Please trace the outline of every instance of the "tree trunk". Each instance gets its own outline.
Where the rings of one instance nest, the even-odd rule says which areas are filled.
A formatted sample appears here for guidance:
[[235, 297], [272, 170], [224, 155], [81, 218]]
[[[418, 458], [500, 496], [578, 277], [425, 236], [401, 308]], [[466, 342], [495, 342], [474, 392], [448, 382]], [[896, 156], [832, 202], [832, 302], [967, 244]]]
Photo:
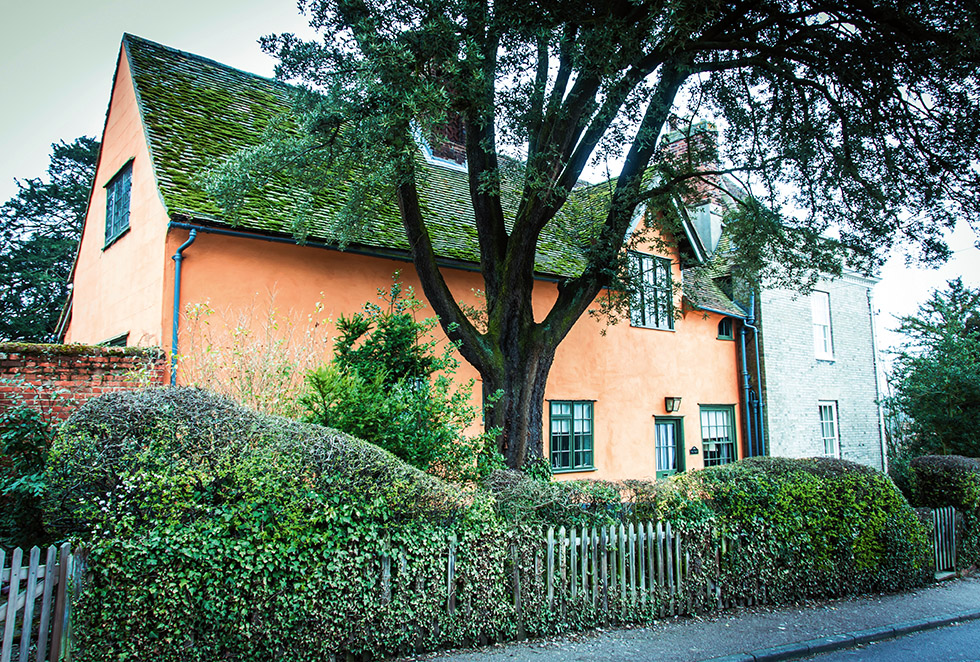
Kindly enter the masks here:
[[507, 466], [518, 469], [527, 463], [543, 456], [543, 417], [545, 388], [554, 358], [555, 348], [515, 348], [504, 356], [502, 369], [494, 374], [483, 374], [484, 401], [492, 403], [486, 410], [486, 428], [497, 427], [501, 430], [499, 449], [505, 458]]

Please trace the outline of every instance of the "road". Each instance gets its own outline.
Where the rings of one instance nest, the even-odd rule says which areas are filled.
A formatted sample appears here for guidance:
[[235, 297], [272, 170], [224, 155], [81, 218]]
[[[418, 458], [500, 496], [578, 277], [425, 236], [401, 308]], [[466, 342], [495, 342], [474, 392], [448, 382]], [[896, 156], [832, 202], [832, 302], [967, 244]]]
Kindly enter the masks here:
[[806, 658], [815, 662], [899, 662], [907, 660], [917, 662], [947, 662], [980, 661], [980, 621], [971, 621], [934, 630], [915, 633], [894, 639], [890, 639], [856, 648], [843, 650]]

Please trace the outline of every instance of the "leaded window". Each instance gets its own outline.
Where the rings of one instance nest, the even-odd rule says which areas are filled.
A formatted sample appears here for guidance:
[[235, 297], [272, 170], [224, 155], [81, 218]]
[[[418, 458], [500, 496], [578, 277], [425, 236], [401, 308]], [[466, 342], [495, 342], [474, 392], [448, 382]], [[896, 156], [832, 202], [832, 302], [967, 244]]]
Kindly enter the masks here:
[[132, 161], [121, 169], [106, 186], [106, 194], [107, 198], [106, 209], [105, 238], [107, 245], [123, 234], [129, 227], [129, 217], [132, 171]]
[[630, 276], [634, 285], [630, 309], [631, 323], [635, 326], [663, 329], [673, 329], [673, 317], [671, 271], [671, 264], [668, 259], [639, 253], [630, 253]]
[[550, 406], [550, 443], [552, 467], [557, 471], [583, 469], [590, 469], [594, 467], [593, 450], [593, 403], [588, 401], [551, 401]]

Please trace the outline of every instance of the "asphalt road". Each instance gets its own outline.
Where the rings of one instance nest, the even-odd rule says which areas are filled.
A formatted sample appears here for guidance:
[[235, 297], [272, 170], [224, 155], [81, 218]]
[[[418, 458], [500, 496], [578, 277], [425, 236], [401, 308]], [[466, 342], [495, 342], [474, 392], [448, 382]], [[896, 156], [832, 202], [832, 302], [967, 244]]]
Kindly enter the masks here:
[[971, 621], [934, 630], [915, 633], [894, 639], [890, 639], [856, 648], [843, 650], [806, 658], [815, 662], [899, 662], [903, 661], [926, 662], [945, 662], [980, 661], [980, 621]]

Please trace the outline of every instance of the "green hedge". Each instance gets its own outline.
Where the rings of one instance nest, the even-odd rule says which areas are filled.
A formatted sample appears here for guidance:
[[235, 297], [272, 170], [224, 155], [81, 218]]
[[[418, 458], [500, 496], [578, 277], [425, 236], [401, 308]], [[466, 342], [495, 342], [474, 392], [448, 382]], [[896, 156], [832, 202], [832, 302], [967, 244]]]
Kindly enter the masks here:
[[[882, 474], [845, 463], [782, 460], [750, 461], [658, 482], [556, 483], [502, 471], [492, 475], [487, 490], [449, 484], [412, 468], [381, 449], [330, 429], [251, 412], [211, 394], [191, 389], [163, 389], [131, 394], [115, 394], [87, 402], [63, 427], [48, 460], [46, 510], [50, 524], [62, 534], [82, 538], [88, 553], [88, 581], [72, 613], [80, 660], [212, 660], [327, 659], [337, 653], [378, 657], [480, 642], [559, 633], [605, 624], [607, 616], [585, 598], [562, 595], [549, 607], [541, 576], [544, 525], [591, 526], [653, 518], [666, 519], [682, 532], [692, 561], [687, 593], [676, 600], [697, 610], [713, 606], [705, 591], [720, 540], [710, 532], [717, 526], [741, 548], [725, 557], [721, 582], [729, 589], [774, 601], [916, 585], [921, 578], [924, 537], [908, 506]], [[612, 594], [609, 624], [651, 622], [668, 596], [637, 604]], [[447, 611], [447, 548], [456, 544], [456, 612]], [[515, 571], [523, 585], [520, 613], [510, 597]], [[391, 591], [381, 590], [386, 571]]]
[[931, 508], [952, 506], [964, 516], [963, 534], [958, 549], [960, 565], [980, 565], [980, 460], [954, 455], [950, 456], [923, 456], [913, 459], [910, 464], [912, 493], [914, 505]]
[[716, 516], [719, 527], [736, 541], [743, 553], [729, 556], [736, 567], [728, 567], [728, 577], [738, 585], [734, 588], [750, 595], [756, 586], [764, 586], [771, 602], [894, 590], [920, 584], [926, 579], [930, 561], [926, 532], [910, 507], [889, 478], [877, 470], [850, 462], [826, 458], [793, 459], [760, 457], [679, 476], [678, 481], [687, 486], [687, 492], [700, 492]]

